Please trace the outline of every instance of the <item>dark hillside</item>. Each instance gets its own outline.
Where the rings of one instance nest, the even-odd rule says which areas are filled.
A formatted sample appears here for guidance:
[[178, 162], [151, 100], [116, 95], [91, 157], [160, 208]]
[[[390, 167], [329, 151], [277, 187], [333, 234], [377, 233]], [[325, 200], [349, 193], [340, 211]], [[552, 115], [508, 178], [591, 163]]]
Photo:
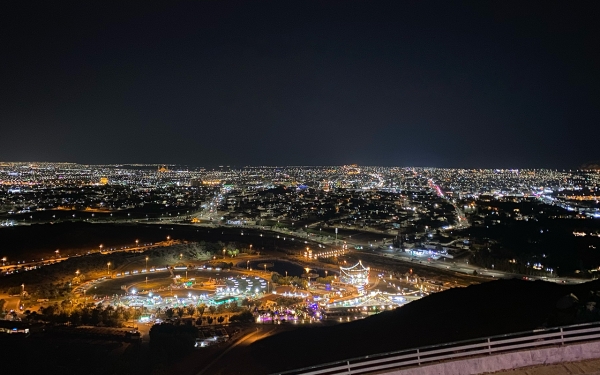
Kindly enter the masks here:
[[546, 326], [575, 323], [577, 319], [578, 306], [559, 311], [556, 306], [560, 298], [573, 292], [579, 299], [579, 307], [591, 298], [590, 291], [600, 290], [600, 281], [574, 285], [562, 285], [540, 281], [532, 282], [514, 279], [494, 281], [464, 288], [457, 288], [432, 295], [395, 310], [350, 323], [310, 329], [302, 329], [273, 336], [253, 344], [252, 351], [258, 363], [268, 364], [267, 372], [298, 368], [310, 365], [378, 353], [507, 333], [530, 330]]

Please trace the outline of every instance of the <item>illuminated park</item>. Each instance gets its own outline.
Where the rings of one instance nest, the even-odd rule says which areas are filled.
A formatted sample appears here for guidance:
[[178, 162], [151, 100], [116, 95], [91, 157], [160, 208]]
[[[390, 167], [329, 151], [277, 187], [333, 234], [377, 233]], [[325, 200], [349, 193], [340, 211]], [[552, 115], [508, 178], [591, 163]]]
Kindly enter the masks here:
[[82, 290], [106, 291], [102, 285], [121, 283], [120, 292], [102, 297], [96, 293], [96, 299], [101, 305], [141, 309], [146, 313], [139, 317], [140, 322], [161, 321], [158, 316], [170, 309], [206, 307], [222, 313], [225, 306], [256, 305], [255, 321], [259, 323], [311, 323], [325, 320], [343, 322], [361, 318], [400, 306], [422, 296], [419, 289], [406, 282], [407, 288], [396, 287], [380, 275], [370, 275], [370, 269], [359, 262], [349, 267], [339, 266], [339, 272], [304, 268], [299, 276], [281, 276], [270, 269], [284, 267], [299, 271], [300, 267], [290, 263], [266, 260], [252, 263], [259, 270], [252, 270], [248, 261], [245, 269], [225, 270], [217, 267], [168, 267], [152, 268], [150, 272], [139, 270], [117, 273], [111, 278], [106, 278], [82, 285]]

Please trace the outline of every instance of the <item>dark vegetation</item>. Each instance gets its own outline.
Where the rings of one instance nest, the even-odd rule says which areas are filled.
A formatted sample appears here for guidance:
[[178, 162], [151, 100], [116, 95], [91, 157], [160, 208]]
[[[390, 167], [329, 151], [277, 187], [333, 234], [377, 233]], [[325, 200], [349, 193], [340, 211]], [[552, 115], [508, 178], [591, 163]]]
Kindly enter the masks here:
[[112, 247], [119, 248], [123, 246], [134, 247], [136, 238], [140, 244], [163, 241], [169, 236], [173, 239], [189, 241], [228, 242], [252, 243], [254, 250], [259, 251], [265, 247], [274, 245], [288, 249], [303, 249], [303, 243], [275, 238], [270, 234], [259, 237], [259, 231], [242, 227], [210, 228], [185, 225], [124, 224], [109, 224], [74, 222], [66, 222], [54, 224], [37, 224], [29, 226], [19, 226], [0, 229], [2, 240], [1, 256], [7, 256], [9, 264], [18, 261], [54, 257], [56, 249], [60, 249], [60, 255], [72, 255], [98, 249], [101, 243], [106, 250]]
[[2, 256], [6, 256], [10, 262], [54, 257], [56, 249], [60, 249], [60, 255], [72, 255], [93, 250], [98, 250], [101, 243], [106, 250], [112, 247], [135, 246], [135, 240], [139, 239], [141, 243], [164, 241], [167, 235], [165, 230], [159, 230], [158, 226], [99, 224], [94, 224], [78, 222], [66, 222], [55, 224], [36, 224], [29, 226], [19, 226], [2, 228], [1, 233], [3, 240]]
[[170, 361], [188, 354], [193, 350], [196, 337], [198, 336], [198, 329], [191, 325], [176, 325], [165, 323], [153, 325], [150, 331], [150, 347], [153, 355]]
[[[475, 214], [469, 219], [474, 222], [472, 227], [456, 234], [463, 233], [473, 239], [475, 253], [471, 260], [482, 267], [491, 268], [493, 263], [495, 269], [524, 274], [550, 276], [549, 272], [536, 270], [532, 267], [537, 262], [547, 268], [552, 268], [554, 275], [564, 276], [593, 277], [589, 270], [596, 269], [600, 266], [600, 237], [590, 234], [600, 234], [600, 221], [592, 219], [578, 218], [576, 214], [555, 206], [551, 206], [534, 201], [512, 202], [504, 202], [492, 199], [476, 203], [480, 214], [486, 218], [478, 218]], [[575, 236], [573, 232], [585, 232], [587, 236]]]
[[40, 309], [39, 313], [35, 311], [30, 313], [27, 309], [25, 312], [26, 316], [24, 320], [30, 322], [40, 322], [54, 324], [69, 324], [73, 326], [83, 325], [113, 327], [122, 327], [125, 322], [139, 318], [140, 314], [148, 311], [131, 308], [96, 305], [92, 303], [84, 304], [79, 304], [74, 307], [71, 300], [64, 300], [59, 304], [57, 303]]
[[[48, 334], [43, 334], [30, 337], [26, 339], [5, 341], [0, 342], [4, 359], [2, 371], [3, 374], [83, 374], [96, 375], [138, 373], [129, 371], [134, 368], [124, 363], [125, 358], [130, 360], [139, 357], [139, 346], [124, 347], [128, 344], [119, 341], [88, 339], [61, 338]], [[117, 362], [110, 354], [124, 349], [124, 353]]]
[[[600, 320], [600, 311], [595, 307], [600, 298], [597, 293], [600, 288], [600, 281], [574, 285], [562, 285], [540, 281], [533, 282], [516, 280], [501, 280], [437, 293], [397, 309], [354, 322], [325, 327], [306, 329], [302, 328], [270, 337], [252, 344], [251, 350], [257, 364], [265, 365], [264, 373], [268, 373], [367, 355], [442, 343], [529, 330], [546, 327]], [[570, 298], [571, 304], [556, 303], [572, 292], [578, 299]], [[289, 349], [299, 347], [299, 351]]]

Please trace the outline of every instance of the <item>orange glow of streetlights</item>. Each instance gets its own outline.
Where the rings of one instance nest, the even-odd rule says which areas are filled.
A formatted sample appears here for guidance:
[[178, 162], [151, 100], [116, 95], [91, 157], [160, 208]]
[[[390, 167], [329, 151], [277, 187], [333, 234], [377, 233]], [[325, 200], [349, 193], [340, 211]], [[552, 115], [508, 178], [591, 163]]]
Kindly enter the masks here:
[[111, 262], [108, 262], [107, 265], [107, 274], [110, 275], [110, 268]]

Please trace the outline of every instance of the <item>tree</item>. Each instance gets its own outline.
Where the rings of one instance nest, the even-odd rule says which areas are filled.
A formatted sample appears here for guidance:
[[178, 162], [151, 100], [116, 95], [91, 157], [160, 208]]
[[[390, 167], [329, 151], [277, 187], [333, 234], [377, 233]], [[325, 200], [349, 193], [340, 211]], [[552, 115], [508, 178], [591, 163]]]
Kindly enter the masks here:
[[167, 317], [167, 318], [171, 319], [173, 317], [175, 312], [173, 308], [168, 308], [165, 312], [165, 313]]
[[237, 322], [235, 321], [242, 322], [254, 322], [254, 318], [253, 314], [249, 311], [244, 311], [239, 314], [235, 314], [231, 316], [230, 321], [233, 322]]
[[231, 312], [237, 312], [241, 310], [241, 309], [237, 302], [235, 301], [233, 301], [226, 305], [225, 310]]
[[209, 316], [207, 319], [208, 326], [209, 325], [213, 323], [213, 318]]
[[177, 309], [177, 316], [178, 314], [179, 318], [183, 318], [182, 317], [184, 314], [185, 313], [184, 308], [180, 307], [178, 308]]
[[200, 304], [196, 309], [199, 316], [202, 317], [203, 313], [204, 314], [206, 307], [204, 304]]
[[209, 312], [212, 314], [214, 314], [216, 310], [216, 307], [212, 305], [210, 306], [209, 307]]
[[74, 311], [70, 314], [69, 318], [69, 322], [73, 325], [77, 325], [81, 323], [81, 313], [78, 311]]
[[223, 316], [219, 316], [217, 320], [219, 324], [222, 324], [224, 320], [224, 317]]
[[189, 305], [189, 307], [188, 305], [186, 309], [188, 314], [188, 315], [193, 316], [196, 310], [196, 309], [193, 305]]

